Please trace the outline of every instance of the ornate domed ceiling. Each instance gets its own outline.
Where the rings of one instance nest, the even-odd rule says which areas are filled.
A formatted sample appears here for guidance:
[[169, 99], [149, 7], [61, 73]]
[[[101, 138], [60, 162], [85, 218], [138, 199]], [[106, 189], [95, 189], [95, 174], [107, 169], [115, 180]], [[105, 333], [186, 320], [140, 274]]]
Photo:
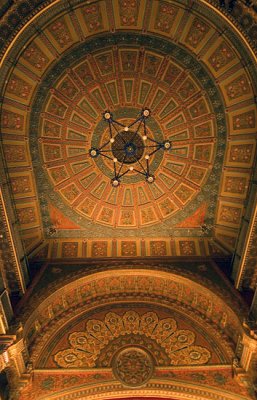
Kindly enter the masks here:
[[[253, 62], [252, 54], [242, 50], [239, 41], [232, 41], [229, 21], [222, 20], [220, 26], [210, 10], [191, 10], [190, 16], [182, 3], [134, 1], [129, 5], [124, 1], [100, 2], [92, 4], [74, 3], [72, 11], [63, 9], [63, 15], [57, 17], [59, 10], [53, 6], [50, 15], [43, 13], [37, 19], [37, 30], [32, 23], [15, 41], [15, 46], [10, 46], [3, 65], [3, 71], [9, 70], [6, 60], [18, 59], [12, 70], [4, 79], [5, 90], [1, 121], [4, 153], [24, 243], [29, 252], [44, 240], [42, 251], [39, 256], [45, 257], [203, 255], [219, 251], [213, 244], [213, 237], [229, 251], [234, 249], [242, 216], [255, 154], [256, 110], [254, 97], [255, 83], [251, 70]], [[103, 119], [103, 112], [109, 109], [117, 121], [124, 125], [130, 125], [145, 106], [152, 110], [147, 122], [148, 137], [157, 141], [170, 140], [172, 144], [170, 151], [157, 151], [150, 159], [150, 167], [156, 178], [153, 184], [148, 184], [143, 176], [135, 172], [136, 163], [132, 163], [134, 170], [123, 176], [120, 187], [113, 188], [110, 182], [113, 172], [113, 161], [102, 157], [90, 158], [89, 148], [102, 146], [108, 138], [108, 124]], [[148, 151], [143, 150], [139, 160], [143, 163]]]
[[[38, 132], [39, 139], [33, 142], [32, 152], [37, 175], [39, 192], [48, 193], [52, 203], [56, 205], [75, 223], [83, 228], [90, 228], [91, 236], [100, 236], [103, 230], [97, 225], [105, 225], [105, 235], [119, 236], [125, 234], [124, 229], [135, 235], [135, 229], [144, 228], [145, 235], [167, 235], [173, 227], [194, 212], [204, 203], [208, 202], [208, 214], [213, 221], [223, 151], [225, 143], [225, 116], [220, 97], [210, 77], [194, 58], [185, 51], [164, 41], [145, 37], [119, 35], [91, 42], [76, 49], [47, 75], [34, 103], [31, 117], [33, 121], [32, 137]], [[133, 171], [123, 177], [120, 187], [112, 187], [110, 180], [113, 176], [113, 161], [107, 158], [92, 159], [89, 155], [89, 148], [102, 146], [109, 140], [109, 125], [103, 119], [103, 110], [110, 109], [115, 119], [128, 126], [138, 117], [144, 106], [150, 107], [151, 114], [147, 121], [147, 129], [150, 138], [160, 141], [170, 139], [173, 148], [168, 152], [160, 151], [150, 157], [150, 170], [154, 172], [156, 179], [154, 183], [148, 184], [140, 173]], [[141, 163], [147, 153], [147, 149], [140, 156]], [[114, 42], [116, 46], [106, 47], [108, 42]], [[137, 168], [139, 162], [135, 161], [130, 164]], [[111, 158], [115, 158], [115, 148], [111, 153]], [[215, 113], [219, 113], [219, 122], [215, 117]], [[62, 74], [64, 63], [67, 67]], [[100, 50], [92, 52], [98, 46]]]

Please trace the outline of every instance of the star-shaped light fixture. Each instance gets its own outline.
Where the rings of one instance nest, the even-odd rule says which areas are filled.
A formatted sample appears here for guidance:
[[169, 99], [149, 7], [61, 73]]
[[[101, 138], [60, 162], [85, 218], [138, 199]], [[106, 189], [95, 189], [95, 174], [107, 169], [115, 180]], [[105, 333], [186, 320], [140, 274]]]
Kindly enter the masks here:
[[109, 133], [110, 137], [108, 141], [98, 148], [93, 147], [88, 151], [91, 158], [95, 159], [99, 157], [104, 157], [113, 161], [113, 176], [111, 180], [112, 187], [117, 187], [120, 185], [122, 177], [130, 172], [139, 173], [145, 177], [146, 182], [150, 184], [154, 182], [155, 178], [154, 174], [150, 170], [150, 158], [158, 151], [166, 151], [172, 149], [171, 141], [167, 140], [159, 142], [149, 136], [146, 123], [151, 114], [150, 109], [144, 108], [141, 112], [139, 117], [134, 120], [130, 125], [126, 126], [113, 118], [113, 114], [108, 110], [103, 113], [103, 119], [109, 124]]

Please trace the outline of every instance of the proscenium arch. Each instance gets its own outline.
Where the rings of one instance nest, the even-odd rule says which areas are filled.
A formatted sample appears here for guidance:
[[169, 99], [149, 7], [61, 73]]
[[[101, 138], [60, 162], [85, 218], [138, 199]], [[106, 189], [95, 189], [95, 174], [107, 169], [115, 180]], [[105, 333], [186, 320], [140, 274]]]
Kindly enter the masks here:
[[[211, 290], [187, 278], [172, 273], [134, 268], [133, 270], [125, 269], [116, 269], [103, 272], [99, 272], [77, 279], [52, 293], [47, 297], [37, 298], [37, 304], [34, 300], [25, 310], [21, 319], [24, 324], [24, 337], [30, 347], [31, 361], [36, 365], [44, 348], [56, 332], [60, 330], [69, 322], [90, 310], [113, 304], [132, 303], [159, 304], [174, 310], [179, 313], [187, 315], [198, 323], [204, 325], [212, 338], [221, 342], [229, 360], [233, 358], [238, 337], [243, 331], [241, 318], [222, 298]], [[206, 307], [199, 307], [198, 300], [205, 303]]]

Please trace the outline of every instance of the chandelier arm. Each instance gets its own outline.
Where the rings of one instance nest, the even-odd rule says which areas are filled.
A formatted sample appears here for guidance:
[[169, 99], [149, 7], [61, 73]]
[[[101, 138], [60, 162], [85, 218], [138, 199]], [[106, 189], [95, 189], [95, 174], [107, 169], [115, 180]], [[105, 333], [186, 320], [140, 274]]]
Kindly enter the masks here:
[[[124, 151], [124, 148], [115, 148], [116, 151]], [[111, 149], [110, 151], [112, 151]]]
[[124, 156], [121, 164], [118, 172], [118, 177], [119, 177], [121, 170], [124, 164], [125, 158], [126, 160], [127, 155], [125, 154]]
[[147, 129], [145, 119], [145, 117], [143, 121], [144, 127], [144, 134], [147, 138]]
[[[114, 124], [113, 127], [118, 135], [119, 132]], [[121, 138], [124, 144], [126, 144], [126, 142], [122, 137], [121, 135]]]
[[117, 176], [116, 163], [114, 161], [113, 165], [114, 163], [114, 173], [116, 179]]
[[[102, 150], [101, 149], [100, 154], [105, 153], [112, 152], [112, 150], [110, 149], [108, 150]], [[99, 150], [100, 150], [100, 149], [99, 148]]]
[[100, 150], [102, 149], [109, 144], [109, 141], [105, 143], [98, 149], [98, 151], [102, 151]]
[[116, 124], [122, 127], [125, 127], [125, 125], [115, 120], [110, 121], [112, 122], [113, 126], [115, 125], [113, 124]]
[[147, 175], [148, 173], [148, 176], [150, 172], [149, 169], [149, 159], [146, 159]]
[[153, 145], [141, 146], [141, 148], [159, 148], [159, 144], [157, 145]]
[[139, 121], [141, 120], [142, 122], [142, 116], [139, 117], [133, 122], [129, 125], [128, 124], [128, 128], [130, 128], [134, 125]]
[[105, 154], [104, 154], [101, 152], [100, 154], [104, 157], [108, 159], [113, 161], [113, 158]]
[[117, 176], [118, 179], [125, 175], [126, 174], [131, 170], [127, 169], [126, 171], [121, 174]]
[[142, 123], [142, 119], [141, 119], [139, 124], [137, 128], [132, 137], [131, 141], [133, 142], [134, 139], [138, 133]]
[[108, 120], [109, 126], [109, 130], [110, 138], [114, 137], [113, 136], [112, 133], [112, 125], [110, 120]]
[[149, 137], [147, 139], [153, 142], [158, 144], [159, 146], [161, 143]]
[[135, 159], [136, 161], [144, 171], [146, 175], [147, 173], [147, 172], [144, 167], [140, 161], [136, 159], [136, 156]]
[[147, 176], [147, 173], [141, 172], [143, 171], [138, 170], [135, 168], [134, 167], [134, 171], [144, 176]]
[[159, 149], [160, 151], [160, 147], [158, 147], [148, 155], [150, 156], [157, 152]]

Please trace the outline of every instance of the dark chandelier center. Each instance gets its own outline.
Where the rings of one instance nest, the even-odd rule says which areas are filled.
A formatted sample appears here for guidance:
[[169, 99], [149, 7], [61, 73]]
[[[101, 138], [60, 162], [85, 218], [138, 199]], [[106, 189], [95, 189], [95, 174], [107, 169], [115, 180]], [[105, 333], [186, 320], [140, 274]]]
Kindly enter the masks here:
[[115, 136], [115, 140], [112, 144], [112, 152], [114, 157], [120, 162], [126, 164], [131, 164], [136, 162], [142, 158], [144, 151], [144, 144], [142, 139], [137, 132], [129, 131], [126, 132], [122, 131]]
[[[113, 161], [113, 176], [111, 180], [112, 187], [118, 187], [123, 176], [133, 171], [144, 176], [147, 183], [152, 184], [156, 178], [150, 171], [150, 157], [159, 151], [168, 151], [172, 148], [170, 140], [165, 140], [161, 143], [150, 136], [146, 124], [147, 120], [151, 114], [150, 109], [144, 108], [134, 122], [131, 123], [127, 126], [120, 122], [115, 120], [111, 112], [106, 110], [103, 115], [103, 119], [108, 123], [110, 138], [107, 142], [103, 143], [99, 148], [93, 147], [89, 149], [89, 156], [96, 160], [99, 156], [107, 158], [109, 160]], [[126, 164], [132, 164], [135, 163], [135, 166], [126, 167]], [[148, 153], [144, 155], [144, 160], [141, 160], [145, 150]], [[122, 127], [122, 131], [118, 131]], [[113, 135], [116, 131], [116, 136]]]

